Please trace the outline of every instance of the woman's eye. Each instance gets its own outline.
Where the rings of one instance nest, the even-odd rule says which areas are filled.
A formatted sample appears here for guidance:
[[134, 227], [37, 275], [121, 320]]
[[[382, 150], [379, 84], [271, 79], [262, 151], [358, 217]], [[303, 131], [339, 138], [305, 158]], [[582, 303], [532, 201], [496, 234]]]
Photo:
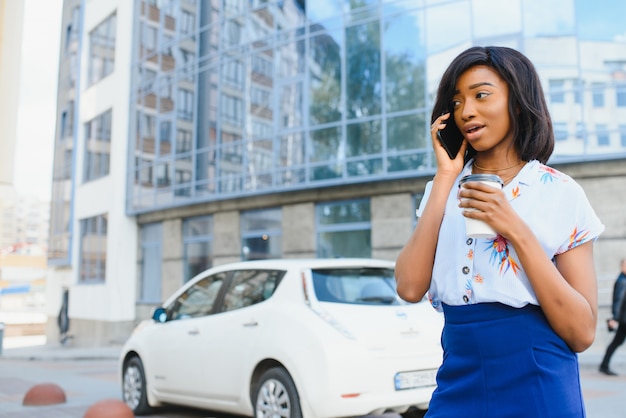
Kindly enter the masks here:
[[478, 92], [476, 96], [479, 100], [480, 99], [484, 98], [490, 95], [490, 93], [486, 92], [480, 92], [479, 93]]
[[459, 100], [453, 100], [451, 103], [452, 107], [455, 108], [459, 106], [460, 102]]

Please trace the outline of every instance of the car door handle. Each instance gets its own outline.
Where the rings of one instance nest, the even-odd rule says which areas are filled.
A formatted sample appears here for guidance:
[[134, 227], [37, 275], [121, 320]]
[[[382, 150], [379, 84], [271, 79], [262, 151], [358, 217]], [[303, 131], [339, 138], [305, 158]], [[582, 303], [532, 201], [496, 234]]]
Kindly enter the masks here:
[[190, 335], [197, 335], [199, 334], [199, 330], [196, 328], [189, 330], [188, 333]]
[[243, 324], [244, 327], [254, 327], [258, 326], [258, 322], [254, 321], [251, 321]]

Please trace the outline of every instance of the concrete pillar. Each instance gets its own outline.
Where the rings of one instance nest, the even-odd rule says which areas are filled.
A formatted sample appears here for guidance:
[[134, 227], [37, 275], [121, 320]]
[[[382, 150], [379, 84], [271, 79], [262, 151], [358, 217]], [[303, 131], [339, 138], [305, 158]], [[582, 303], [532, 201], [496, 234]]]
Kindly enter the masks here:
[[300, 258], [315, 257], [316, 253], [316, 249], [315, 244], [316, 240], [315, 221], [315, 205], [311, 202], [289, 205], [282, 206], [282, 247], [283, 257], [288, 258]]

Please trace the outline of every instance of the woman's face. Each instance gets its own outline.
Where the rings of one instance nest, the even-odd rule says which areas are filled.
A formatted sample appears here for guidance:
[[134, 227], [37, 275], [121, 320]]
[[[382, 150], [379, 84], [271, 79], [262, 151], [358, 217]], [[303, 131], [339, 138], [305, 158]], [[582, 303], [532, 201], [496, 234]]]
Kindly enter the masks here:
[[481, 65], [468, 68], [457, 80], [455, 96], [453, 97], [454, 119], [457, 125], [471, 146], [478, 152], [492, 151], [496, 149], [510, 150], [513, 139], [513, 131], [508, 111], [508, 98], [509, 88], [505, 81], [491, 67]]

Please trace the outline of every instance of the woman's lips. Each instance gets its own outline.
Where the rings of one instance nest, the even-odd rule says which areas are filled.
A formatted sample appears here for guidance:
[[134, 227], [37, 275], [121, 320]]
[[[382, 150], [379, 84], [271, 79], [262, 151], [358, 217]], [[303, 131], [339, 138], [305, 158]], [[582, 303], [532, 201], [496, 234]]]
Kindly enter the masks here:
[[484, 127], [484, 125], [474, 124], [470, 124], [472, 125], [465, 125], [464, 128], [464, 133], [467, 140], [471, 141], [472, 139], [476, 139], [481, 134], [482, 130]]

